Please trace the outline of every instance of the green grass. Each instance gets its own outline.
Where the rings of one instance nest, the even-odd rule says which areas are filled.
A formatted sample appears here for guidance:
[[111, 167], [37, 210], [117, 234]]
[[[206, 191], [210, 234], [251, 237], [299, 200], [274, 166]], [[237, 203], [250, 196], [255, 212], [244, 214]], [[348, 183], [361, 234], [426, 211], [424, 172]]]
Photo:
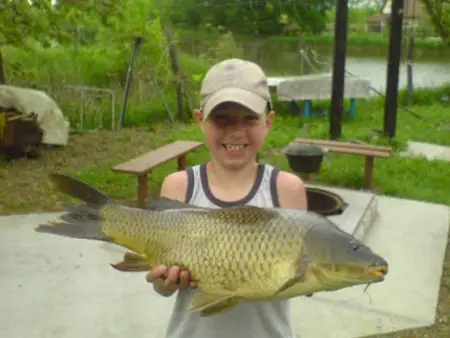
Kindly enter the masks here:
[[[347, 37], [347, 43], [352, 46], [363, 46], [386, 47], [389, 45], [389, 34], [373, 33], [349, 33]], [[415, 47], [419, 48], [448, 49], [448, 46], [440, 41], [427, 39], [419, 37], [415, 39]], [[304, 37], [305, 42], [315, 44], [334, 44], [334, 34], [322, 34], [320, 35], [308, 35]], [[268, 39], [279, 42], [298, 42], [298, 36], [273, 36]]]
[[[375, 164], [375, 181], [376, 189], [379, 194], [384, 194], [446, 204], [450, 205], [450, 195], [447, 190], [450, 185], [450, 166], [448, 162], [440, 161], [430, 162], [422, 158], [407, 158], [399, 156], [408, 139], [450, 145], [448, 130], [443, 129], [439, 130], [432, 124], [427, 124], [400, 110], [398, 114], [398, 127], [396, 143], [393, 145], [395, 153], [390, 159], [376, 159]], [[307, 124], [308, 132], [304, 132], [299, 118], [294, 116], [288, 116], [284, 113], [277, 118], [261, 154], [261, 159], [266, 162], [274, 164], [285, 170], [290, 170], [286, 159], [280, 150], [294, 138], [298, 136], [323, 139], [328, 138], [328, 121], [323, 118], [314, 118]], [[320, 173], [314, 176], [315, 181], [357, 189], [363, 185], [364, 165], [364, 158], [357, 156], [329, 154], [326, 159]], [[359, 102], [355, 121], [345, 121], [343, 125], [343, 140], [350, 140], [354, 139], [377, 144], [388, 144], [387, 140], [373, 135], [373, 129], [382, 129], [383, 121], [383, 107], [381, 103], [365, 102]], [[414, 111], [435, 121], [450, 126], [450, 108], [440, 104], [418, 105], [413, 106]], [[178, 139], [188, 139], [201, 140], [202, 136], [196, 125], [189, 124], [172, 131], [166, 130], [167, 134], [160, 141], [167, 142]], [[80, 177], [107, 187], [102, 181], [116, 175], [111, 175], [109, 166], [100, 167], [94, 166], [78, 172]], [[158, 191], [158, 186], [166, 175], [175, 169], [174, 164], [169, 164], [155, 171], [152, 180], [154, 184], [153, 191]], [[190, 160], [192, 164], [208, 160], [207, 152], [204, 150], [190, 156]], [[117, 196], [122, 190], [120, 183], [116, 187], [111, 186], [111, 193]], [[160, 134], [160, 129], [155, 127], [156, 132]], [[117, 184], [121, 179], [117, 178]]]
[[[334, 35], [330, 33], [322, 33], [324, 34], [313, 35], [309, 34], [303, 35], [296, 34], [292, 35], [287, 35], [258, 37], [258, 39], [270, 42], [287, 43], [293, 43], [297, 44], [299, 40], [307, 43], [319, 45], [332, 45], [334, 42]], [[388, 47], [389, 43], [389, 35], [386, 33], [354, 33], [350, 32], [347, 36], [347, 44], [350, 46]], [[215, 41], [220, 35], [220, 33], [212, 31], [196, 31], [182, 30], [180, 34], [180, 38], [188, 38], [203, 41]], [[449, 46], [441, 41], [436, 39], [428, 39], [420, 37], [415, 37], [415, 48], [424, 49], [429, 49], [448, 50]], [[241, 42], [250, 42], [255, 40], [255, 36], [246, 34], [239, 34], [237, 33], [233, 36]]]
[[[72, 135], [67, 149], [45, 150], [40, 160], [29, 160], [23, 159], [10, 163], [0, 162], [0, 177], [5, 178], [0, 185], [0, 201], [5, 201], [0, 206], [0, 213], [25, 212], [31, 210], [45, 210], [57, 205], [54, 193], [47, 189], [46, 176], [50, 171], [62, 171], [73, 174], [94, 184], [108, 193], [127, 202], [133, 202], [136, 197], [136, 179], [127, 175], [112, 173], [111, 167], [157, 146], [177, 139], [202, 140], [201, 132], [194, 123], [172, 125], [166, 122], [149, 124], [142, 123], [137, 129], [128, 128], [120, 132], [101, 131]], [[450, 104], [438, 102], [439, 92], [434, 94], [420, 91], [416, 94], [416, 102], [410, 109], [428, 121], [418, 119], [402, 109], [398, 110], [397, 138], [392, 142], [373, 131], [382, 128], [383, 123], [384, 103], [381, 98], [368, 101], [361, 100], [357, 102], [356, 120], [350, 121], [344, 116], [342, 132], [342, 140], [355, 140], [382, 145], [391, 144], [394, 149], [394, 155], [387, 159], [375, 159], [375, 185], [377, 193], [450, 205], [450, 195], [447, 190], [450, 185], [450, 166], [448, 162], [440, 161], [428, 161], [423, 158], [401, 157], [399, 154], [404, 148], [408, 139], [441, 144], [450, 146], [449, 130], [450, 126]], [[286, 159], [280, 149], [297, 136], [312, 138], [328, 139], [329, 124], [327, 117], [314, 117], [305, 124], [290, 111], [286, 103], [276, 102], [277, 118], [261, 152], [261, 160], [275, 165], [285, 170], [290, 170]], [[363, 185], [364, 171], [364, 157], [341, 154], [328, 154], [319, 173], [312, 176], [315, 182], [358, 189]], [[163, 178], [176, 169], [174, 161], [154, 170], [150, 178], [150, 194], [157, 194]], [[208, 152], [204, 149], [189, 155], [190, 165], [208, 161]], [[329, 109], [329, 102], [318, 102], [314, 108]], [[8, 193], [12, 188], [16, 191], [15, 196], [22, 196], [12, 199]]]

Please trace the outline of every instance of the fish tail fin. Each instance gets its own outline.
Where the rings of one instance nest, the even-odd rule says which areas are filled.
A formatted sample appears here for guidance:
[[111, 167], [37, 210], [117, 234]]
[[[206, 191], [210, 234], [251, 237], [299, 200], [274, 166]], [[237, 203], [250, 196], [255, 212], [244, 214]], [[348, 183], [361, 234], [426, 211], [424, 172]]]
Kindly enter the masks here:
[[57, 235], [72, 238], [97, 240], [110, 242], [109, 238], [104, 234], [101, 228], [100, 220], [90, 219], [84, 219], [78, 214], [73, 214], [69, 213], [61, 216], [58, 220], [42, 224], [35, 228], [35, 232]]
[[54, 173], [50, 174], [50, 179], [55, 189], [69, 196], [73, 197], [82, 201], [89, 205], [97, 206], [101, 206], [108, 203], [110, 200], [110, 198], [98, 190], [93, 187], [82, 181], [66, 175]]
[[69, 176], [58, 174], [51, 174], [50, 179], [56, 189], [61, 192], [72, 197], [79, 199], [87, 204], [75, 205], [68, 205], [64, 207], [67, 213], [62, 215], [55, 221], [40, 225], [35, 230], [36, 232], [45, 233], [74, 238], [100, 240], [105, 241], [109, 241], [107, 236], [102, 232], [101, 208], [111, 200], [108, 197], [99, 191], [85, 183]]

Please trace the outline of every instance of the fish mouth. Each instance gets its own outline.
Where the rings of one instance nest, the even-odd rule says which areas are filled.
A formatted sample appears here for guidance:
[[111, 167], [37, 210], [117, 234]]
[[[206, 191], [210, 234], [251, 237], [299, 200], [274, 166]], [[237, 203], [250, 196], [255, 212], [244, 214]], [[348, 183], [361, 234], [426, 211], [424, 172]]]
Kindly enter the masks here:
[[386, 266], [379, 266], [377, 267], [372, 267], [367, 269], [367, 275], [372, 276], [370, 277], [375, 277], [376, 280], [383, 281], [385, 278], [388, 272], [388, 267]]

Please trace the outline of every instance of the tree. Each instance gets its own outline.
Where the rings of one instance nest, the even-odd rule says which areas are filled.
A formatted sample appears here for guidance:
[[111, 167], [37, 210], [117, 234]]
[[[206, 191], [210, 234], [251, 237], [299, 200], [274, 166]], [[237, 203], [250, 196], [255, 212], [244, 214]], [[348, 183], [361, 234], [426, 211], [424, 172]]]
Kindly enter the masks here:
[[325, 27], [327, 17], [326, 14], [335, 4], [335, 0], [243, 0], [239, 1], [235, 0], [209, 0], [206, 2], [201, 2], [194, 0], [185, 0], [182, 2], [178, 2], [176, 7], [172, 8], [172, 16], [174, 21], [177, 25], [195, 29], [209, 27], [221, 27], [234, 33], [240, 33], [264, 35], [282, 34], [286, 27], [292, 24], [296, 24], [304, 32], [320, 33]]
[[427, 13], [429, 16], [437, 34], [450, 46], [450, 0], [422, 0]]
[[0, 45], [11, 45], [21, 48], [29, 48], [37, 45], [45, 48], [56, 45], [63, 46], [78, 46], [84, 44], [94, 44], [105, 40], [111, 49], [122, 51], [129, 50], [135, 36], [145, 36], [148, 42], [146, 48], [159, 51], [155, 54], [160, 55], [165, 46], [164, 37], [159, 20], [159, 10], [152, 1], [144, 0], [64, 0], [52, 5], [52, 0], [11, 0], [1, 2], [0, 9]]

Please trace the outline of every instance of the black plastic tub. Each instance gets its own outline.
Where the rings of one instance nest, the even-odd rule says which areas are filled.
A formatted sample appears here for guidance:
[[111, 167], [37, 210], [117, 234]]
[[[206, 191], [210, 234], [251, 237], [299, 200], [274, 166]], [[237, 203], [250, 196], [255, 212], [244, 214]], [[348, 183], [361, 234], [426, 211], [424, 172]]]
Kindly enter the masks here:
[[292, 143], [284, 149], [284, 153], [288, 160], [289, 165], [291, 169], [295, 172], [300, 173], [315, 173], [319, 171], [324, 157], [326, 153], [326, 149], [325, 148], [313, 145], [307, 145], [296, 143]]

